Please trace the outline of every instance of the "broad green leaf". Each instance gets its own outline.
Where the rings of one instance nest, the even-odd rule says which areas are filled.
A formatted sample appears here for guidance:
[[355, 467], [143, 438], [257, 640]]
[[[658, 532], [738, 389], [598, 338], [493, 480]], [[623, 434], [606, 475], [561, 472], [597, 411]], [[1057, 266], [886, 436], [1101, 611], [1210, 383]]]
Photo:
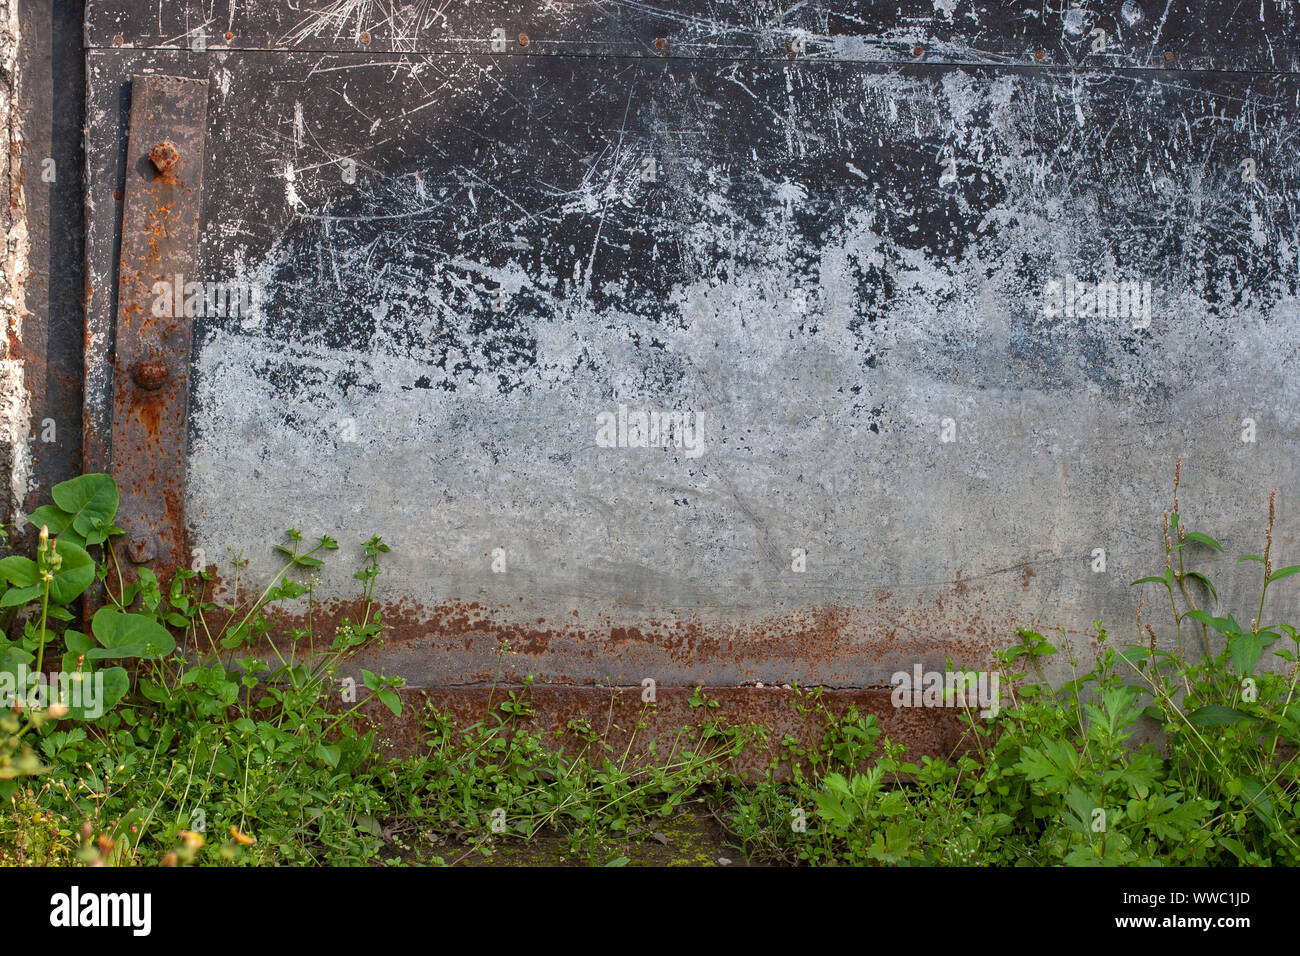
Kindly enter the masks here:
[[1231, 837], [1220, 837], [1217, 843], [1231, 851], [1241, 865], [1249, 865], [1250, 858], [1247, 851], [1241, 842]]
[[1210, 536], [1200, 532], [1187, 532], [1184, 536], [1185, 540], [1198, 542], [1209, 546], [1219, 551], [1224, 551], [1219, 542]]
[[1260, 563], [1264, 563], [1264, 558], [1257, 555], [1247, 555], [1239, 558], [1238, 564], [1245, 561], [1255, 561]]
[[1151, 651], [1148, 647], [1138, 646], [1130, 646], [1120, 650], [1118, 656], [1122, 659], [1130, 663], [1139, 663], [1144, 662], [1150, 659], [1152, 655]]
[[1253, 674], [1265, 645], [1265, 635], [1259, 634], [1241, 634], [1229, 635], [1228, 646], [1233, 665], [1239, 674]]
[[1071, 829], [1081, 833], [1090, 833], [1093, 810], [1101, 805], [1099, 801], [1090, 796], [1077, 786], [1070, 786], [1065, 795], [1065, 801], [1073, 812], [1074, 820], [1067, 819], [1067, 824]]
[[1238, 629], [1229, 617], [1216, 617], [1200, 609], [1196, 609], [1186, 612], [1183, 616], [1207, 625], [1222, 634], [1236, 633]]
[[20, 606], [40, 597], [43, 592], [42, 587], [34, 585], [30, 587], [18, 588], [12, 588], [6, 591], [0, 599], [0, 607]]
[[1233, 708], [1221, 705], [1205, 705], [1187, 714], [1187, 720], [1191, 723], [1198, 726], [1220, 726], [1229, 725], [1244, 720], [1254, 719], [1252, 715]]
[[1163, 585], [1167, 588], [1172, 588], [1172, 581], [1173, 579], [1172, 570], [1166, 569], [1164, 576], [1151, 576], [1140, 578], [1130, 583], [1130, 586], [1135, 586], [1142, 583], [1158, 583]]
[[82, 671], [68, 676], [80, 679], [82, 686], [79, 700], [74, 692], [69, 703], [68, 718], [79, 720], [96, 719], [113, 708], [128, 692], [130, 684], [129, 675], [123, 667], [112, 667], [92, 672]]
[[1295, 574], [1300, 572], [1300, 565], [1295, 565], [1282, 568], [1276, 571], [1267, 578], [1267, 582], [1271, 583], [1275, 581]]
[[107, 474], [86, 474], [55, 485], [50, 491], [56, 505], [73, 516], [71, 524], [72, 528], [90, 543], [99, 543], [93, 540], [97, 536], [101, 542], [104, 537], [97, 532], [101, 526], [111, 524], [119, 505], [118, 489], [114, 480]]
[[66, 630], [63, 635], [68, 650], [73, 651], [79, 654], [83, 654], [92, 649], [95, 645], [94, 640], [89, 636], [81, 632], [74, 630]]
[[378, 691], [377, 695], [382, 703], [396, 716], [400, 716], [401, 710], [401, 704], [399, 696], [391, 689], [386, 688]]
[[86, 656], [91, 659], [148, 657], [158, 657], [170, 653], [175, 647], [175, 641], [168, 630], [144, 615], [124, 612], [107, 607], [96, 612], [92, 620], [92, 631], [102, 647], [92, 649]]
[[38, 567], [34, 561], [26, 557], [15, 555], [0, 560], [0, 577], [17, 587], [23, 588], [35, 585], [38, 581]]
[[322, 742], [318, 742], [315, 747], [315, 755], [331, 768], [337, 767], [341, 754], [341, 748], [335, 745], [326, 744]]
[[1246, 777], [1241, 780], [1243, 794], [1257, 817], [1263, 824], [1271, 829], [1274, 825], [1272, 820], [1273, 812], [1273, 806], [1262, 785], [1255, 778]]
[[1217, 592], [1210, 580], [1206, 575], [1198, 571], [1190, 571], [1185, 573], [1185, 577], [1197, 579], [1205, 585], [1217, 603]]
[[37, 509], [28, 516], [28, 520], [38, 529], [44, 526], [48, 529], [48, 533], [52, 536], [57, 536], [63, 532], [72, 519], [72, 515], [54, 505], [44, 505]]
[[224, 751], [216, 755], [212, 760], [212, 767], [214, 771], [218, 776], [230, 778], [237, 774], [239, 769], [232, 757]]
[[77, 545], [66, 541], [61, 541], [56, 549], [61, 558], [61, 564], [50, 585], [50, 597], [52, 601], [64, 605], [72, 603], [94, 581], [95, 569], [94, 561], [87, 552]]
[[5, 646], [0, 646], [0, 672], [14, 674], [20, 664], [26, 667], [31, 665], [35, 659], [35, 655], [16, 644]]

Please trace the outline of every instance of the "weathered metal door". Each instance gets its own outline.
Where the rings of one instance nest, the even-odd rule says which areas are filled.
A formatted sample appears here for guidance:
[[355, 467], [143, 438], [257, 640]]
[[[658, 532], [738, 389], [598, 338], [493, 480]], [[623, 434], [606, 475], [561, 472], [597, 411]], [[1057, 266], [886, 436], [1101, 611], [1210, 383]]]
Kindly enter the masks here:
[[[473, 700], [476, 686], [534, 676], [554, 712], [653, 680], [666, 700], [703, 681], [743, 712], [767, 713], [790, 681], [829, 685], [885, 714], [894, 732], [925, 739], [924, 722], [889, 710], [884, 688], [896, 670], [981, 664], [1023, 624], [1083, 639], [1096, 617], [1131, 621], [1129, 581], [1160, 563], [1158, 525], [1176, 455], [1186, 455], [1186, 491], [1234, 542], [1256, 528], [1260, 488], [1296, 489], [1300, 7], [1294, 2], [911, 2], [583, 4], [92, 0], [88, 5], [86, 462], [125, 480], [133, 560], [164, 567], [199, 561], [227, 579], [236, 552], [265, 578], [285, 526], [354, 542], [378, 533], [392, 547], [378, 591], [392, 633], [371, 663], [449, 698]], [[344, 614], [357, 590], [341, 558], [320, 583]]]

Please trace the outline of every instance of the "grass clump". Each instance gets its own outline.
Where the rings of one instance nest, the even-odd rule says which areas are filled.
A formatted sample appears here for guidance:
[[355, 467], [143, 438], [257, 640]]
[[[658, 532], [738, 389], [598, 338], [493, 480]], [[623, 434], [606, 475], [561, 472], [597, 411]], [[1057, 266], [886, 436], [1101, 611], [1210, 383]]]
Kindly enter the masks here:
[[[419, 715], [420, 746], [397, 758], [380, 747], [372, 717], [413, 707], [399, 680], [360, 670], [360, 683], [345, 676], [356, 653], [382, 640], [384, 625], [372, 598], [387, 546], [377, 537], [358, 544], [362, 615], [321, 639], [311, 625], [318, 569], [340, 545], [327, 535], [309, 543], [293, 528], [276, 547], [283, 567], [260, 592], [221, 600], [207, 571], [181, 570], [165, 585], [145, 569], [127, 585], [115, 554], [117, 490], [108, 476], [86, 475], [54, 488], [54, 502], [32, 516], [42, 528], [34, 559], [16, 553], [0, 561], [0, 683], [21, 689], [0, 713], [0, 865], [369, 865], [562, 862], [708, 864], [726, 857], [780, 865], [1296, 865], [1300, 860], [1296, 807], [1300, 710], [1295, 701], [1300, 636], [1291, 624], [1266, 621], [1269, 588], [1300, 571], [1300, 566], [1273, 568], [1273, 498], [1262, 553], [1241, 559], [1260, 565], [1260, 598], [1245, 626], [1218, 604], [1217, 588], [1199, 558], [1223, 551], [1210, 535], [1189, 529], [1179, 509], [1176, 471], [1173, 507], [1164, 517], [1164, 569], [1133, 584], [1154, 589], [1172, 617], [1162, 637], [1139, 609], [1138, 643], [1121, 647], [1098, 621], [1090, 660], [1053, 669], [1069, 677], [1052, 686], [1043, 664], [1070, 651], [1027, 629], [996, 658], [1006, 695], [988, 716], [963, 709], [964, 738], [952, 755], [915, 757], [883, 735], [874, 716], [835, 710], [820, 689], [797, 689], [788, 697], [810, 732], [780, 741], [760, 780], [743, 779], [732, 769], [740, 758], [770, 744], [765, 728], [728, 724], [701, 688], [691, 700], [699, 719], [673, 732], [647, 739], [653, 703], [646, 703], [621, 746], [580, 719], [550, 733], [537, 730], [530, 686], [499, 689], [484, 719], [464, 727], [427, 703]], [[275, 629], [275, 609], [306, 604], [308, 628]], [[60, 692], [30, 692], [24, 674], [61, 673]], [[102, 604], [84, 625], [76, 609], [91, 588]]]

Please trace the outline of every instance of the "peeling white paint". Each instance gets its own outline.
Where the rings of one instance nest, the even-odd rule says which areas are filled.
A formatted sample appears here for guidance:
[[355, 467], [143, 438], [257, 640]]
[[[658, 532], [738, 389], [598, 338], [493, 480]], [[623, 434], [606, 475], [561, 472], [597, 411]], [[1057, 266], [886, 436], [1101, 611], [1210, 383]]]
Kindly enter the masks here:
[[22, 359], [12, 354], [13, 345], [22, 341], [26, 309], [24, 284], [28, 271], [29, 247], [22, 171], [9, 167], [22, 150], [22, 119], [17, 104], [20, 79], [18, 67], [18, 39], [22, 34], [17, 2], [0, 2], [0, 78], [0, 114], [4, 143], [4, 156], [0, 163], [3, 174], [6, 231], [0, 273], [0, 313], [3, 317], [4, 336], [0, 349], [0, 444], [5, 459], [0, 466], [8, 482], [8, 506], [20, 528], [24, 522], [23, 503], [31, 488], [31, 408]]

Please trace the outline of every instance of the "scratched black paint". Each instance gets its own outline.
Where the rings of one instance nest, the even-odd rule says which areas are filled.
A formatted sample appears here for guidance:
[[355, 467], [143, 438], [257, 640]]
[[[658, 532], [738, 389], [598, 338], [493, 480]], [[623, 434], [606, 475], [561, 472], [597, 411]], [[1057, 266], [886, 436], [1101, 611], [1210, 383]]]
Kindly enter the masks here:
[[[502, 393], [528, 387], [537, 365], [537, 324], [571, 322], [569, 306], [636, 316], [668, 328], [681, 321], [672, 288], [772, 263], [773, 184], [793, 180], [808, 197], [782, 221], [782, 251], [799, 282], [817, 286], [816, 253], [828, 229], [844, 229], [846, 210], [875, 209], [887, 238], [883, 265], [850, 259], [847, 268], [857, 295], [845, 308], [868, 375], [889, 350], [876, 331], [898, 317], [897, 270], [914, 251], [941, 268], [978, 245], [998, 251], [1001, 238], [987, 215], [1020, 189], [999, 229], [1039, 210], [1025, 204], [1023, 183], [962, 152], [961, 134], [908, 136], [866, 109], [834, 120], [848, 128], [834, 136], [825, 103], [852, 103], [872, 77], [893, 75], [938, 95], [952, 68], [918, 65], [889, 68], [846, 62], [715, 63], [548, 57], [390, 58], [372, 54], [232, 53], [219, 59], [232, 91], [211, 104], [214, 181], [205, 198], [205, 222], [239, 224], [239, 254], [247, 262], [275, 255], [260, 333], [309, 348], [366, 350], [381, 331], [392, 347], [426, 359], [429, 371], [411, 376], [410, 387], [454, 391], [465, 378], [488, 373]], [[1297, 276], [1280, 259], [1285, 237], [1295, 234], [1294, 78], [970, 68], [960, 72], [983, 84], [1011, 75], [1029, 127], [1018, 132], [1059, 170], [1039, 191], [1044, 199], [1064, 195], [1082, 214], [1072, 253], [1081, 262], [1112, 259], [1226, 309], [1294, 294]], [[1034, 301], [1010, 302], [1009, 364], [1023, 384], [1050, 389], [1063, 356], [1080, 354], [1084, 375], [1116, 393], [1134, 380], [1115, 373], [1114, 331], [1042, 319]], [[309, 407], [329, 391], [373, 388], [370, 371], [358, 367], [317, 383], [281, 356], [267, 356], [266, 371], [294, 406]], [[219, 61], [161, 52], [92, 54], [112, 70], [216, 71]], [[931, 362], [936, 375], [958, 382], [988, 374], [971, 364], [971, 341], [953, 330], [935, 337]], [[609, 182], [638, 196], [599, 210], [557, 208], [556, 196], [577, 189], [586, 176]], [[683, 370], [650, 341], [636, 339], [647, 388], [670, 394]], [[295, 210], [285, 200], [284, 167], [298, 103], [307, 132]], [[484, 271], [513, 267], [529, 279], [504, 312], [494, 312]], [[234, 246], [218, 228], [204, 232], [203, 262], [209, 276], [231, 274]], [[1253, 208], [1237, 167], [1242, 155], [1256, 156], [1267, 186]], [[1120, 330], [1121, 348], [1140, 368], [1149, 361], [1145, 332]], [[1018, 267], [1026, 289], [1039, 288], [1049, 270], [1041, 257], [1025, 254]], [[342, 272], [321, 252], [327, 247], [367, 250], [365, 264]], [[1085, 86], [1101, 121], [1079, 124], [1071, 106], [1074, 85]], [[199, 319], [195, 338], [238, 328], [239, 319]], [[954, 154], [959, 183], [945, 189], [937, 182], [938, 162]], [[358, 159], [358, 180], [346, 184], [336, 169], [343, 155]], [[707, 223], [712, 248], [689, 247], [696, 223]], [[983, 105], [963, 122], [985, 129], [992, 119]], [[1137, 384], [1157, 395], [1168, 386], [1154, 373]], [[654, 182], [639, 182], [645, 158], [657, 163]], [[1261, 208], [1269, 242], [1251, 239]], [[799, 325], [798, 334], [819, 335], [814, 315]], [[112, 164], [112, 144], [99, 142], [98, 161]], [[793, 154], [786, 142], [792, 128], [806, 143]], [[430, 99], [429, 74], [450, 88]], [[577, 361], [599, 368], [603, 357], [588, 351]], [[726, 199], [721, 212], [706, 201], [711, 189]], [[737, 303], [736, 322], [748, 322], [746, 303]], [[964, 295], [955, 289], [937, 296], [941, 304]], [[1053, 235], [1043, 235], [1042, 253], [1053, 252]], [[339, 108], [343, 81], [352, 108]]]
[[[624, 0], [522, 4], [508, 0], [438, 3], [325, 2], [311, 6], [266, 0], [213, 0], [155, 3], [91, 0], [88, 17], [89, 45], [108, 48], [116, 44], [184, 48], [200, 28], [209, 48], [369, 52], [489, 53], [494, 29], [502, 30], [501, 55], [563, 54], [656, 57], [784, 57], [802, 39], [801, 57], [907, 62], [920, 58], [950, 63], [1003, 65], [1038, 62], [1093, 68], [1123, 67], [1295, 71], [1300, 64], [1300, 10], [1291, 2], [1226, 3], [1221, 0], [1139, 0], [1100, 2], [996, 0], [831, 0], [793, 5], [775, 0], [665, 0], [652, 5]], [[1106, 32], [1106, 49], [1097, 52], [1095, 30]], [[516, 35], [527, 32], [528, 48], [519, 46]]]

